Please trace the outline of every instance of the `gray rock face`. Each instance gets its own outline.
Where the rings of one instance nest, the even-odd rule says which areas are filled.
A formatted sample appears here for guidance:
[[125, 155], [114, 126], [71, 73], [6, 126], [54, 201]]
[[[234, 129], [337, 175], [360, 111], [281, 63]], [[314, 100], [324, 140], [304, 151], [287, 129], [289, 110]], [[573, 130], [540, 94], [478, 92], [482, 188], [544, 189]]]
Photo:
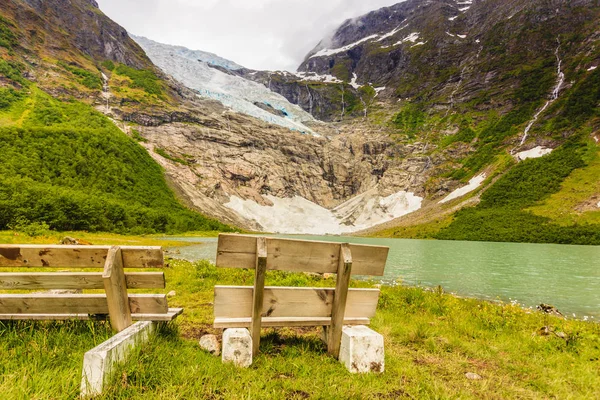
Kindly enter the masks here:
[[257, 71], [244, 69], [237, 72], [242, 76], [247, 79], [260, 83], [271, 90], [284, 96], [290, 103], [299, 105], [303, 109], [311, 114], [318, 120], [328, 122], [341, 120], [343, 116], [360, 115], [360, 112], [343, 112], [342, 91], [343, 90], [350, 94], [356, 95], [356, 90], [347, 84], [327, 84], [316, 81], [302, 80], [299, 76], [285, 72]]
[[[27, 15], [32, 24], [45, 27], [52, 35], [46, 35], [44, 45], [48, 48], [56, 47], [63, 48], [67, 45], [75, 47], [95, 60], [109, 60], [122, 63], [140, 69], [153, 69], [153, 65], [138, 45], [130, 39], [126, 30], [98, 11], [98, 3], [94, 0], [52, 0], [48, 1], [36, 0], [7, 0], [15, 6], [21, 15]], [[28, 7], [34, 8], [35, 13], [28, 13]], [[64, 37], [64, 32], [69, 32], [69, 37]]]
[[[358, 125], [343, 127], [339, 134], [327, 138], [304, 135], [271, 125], [263, 124], [248, 117], [232, 114], [204, 116], [202, 125], [170, 123], [140, 128], [141, 134], [149, 141], [143, 144], [158, 163], [164, 167], [167, 175], [190, 204], [207, 214], [248, 229], [262, 229], [256, 222], [242, 218], [224, 205], [233, 197], [254, 202], [263, 206], [273, 205], [268, 197], [287, 198], [298, 196], [327, 209], [331, 209], [360, 194], [371, 193], [364, 200], [363, 207], [375, 196], [388, 196], [403, 190], [424, 196], [424, 184], [433, 168], [428, 168], [427, 158], [418, 154], [420, 146], [395, 144], [386, 134], [372, 132], [369, 126]], [[163, 158], [154, 152], [155, 148], [165, 149], [171, 156], [188, 161], [186, 165]], [[361, 214], [361, 210], [348, 209], [344, 222], [350, 224]], [[405, 153], [405, 158], [394, 157]]]
[[[355, 73], [357, 84], [389, 88], [379, 98], [391, 102], [406, 98], [426, 103], [431, 111], [441, 111], [470, 102], [479, 110], [497, 109], [507, 112], [520, 100], [510, 98], [523, 83], [517, 75], [509, 73], [519, 66], [530, 68], [542, 59], [553, 61], [557, 38], [569, 36], [576, 24], [581, 30], [582, 40], [569, 50], [562, 48], [563, 55], [590, 54], [591, 47], [586, 43], [596, 36], [594, 24], [588, 25], [583, 21], [599, 21], [598, 3], [591, 0], [580, 0], [576, 2], [561, 0], [548, 1], [510, 0], [495, 1], [483, 0], [468, 2], [456, 0], [435, 0], [429, 1], [409, 0], [402, 3], [375, 11], [342, 24], [330, 38], [323, 39], [308, 55], [298, 70], [320, 74], [331, 74], [348, 83]], [[549, 62], [548, 70], [556, 66]]]

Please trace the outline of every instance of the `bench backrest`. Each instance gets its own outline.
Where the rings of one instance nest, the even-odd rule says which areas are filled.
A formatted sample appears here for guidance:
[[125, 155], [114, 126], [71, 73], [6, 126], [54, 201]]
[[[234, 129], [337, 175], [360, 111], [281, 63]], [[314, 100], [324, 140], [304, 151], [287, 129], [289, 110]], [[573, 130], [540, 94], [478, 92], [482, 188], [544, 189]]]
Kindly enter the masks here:
[[[254, 287], [226, 286], [216, 286], [214, 303], [215, 327], [227, 328], [231, 327], [250, 326], [253, 339], [253, 352], [257, 352], [261, 326], [329, 326], [328, 348], [331, 354], [338, 356], [342, 325], [348, 324], [367, 324], [375, 314], [379, 293], [379, 289], [348, 289], [350, 275], [366, 275], [379, 276], [383, 275], [389, 249], [387, 247], [262, 237], [246, 235], [220, 234], [218, 241], [216, 267], [255, 269]], [[264, 275], [267, 270], [322, 273], [337, 273], [336, 288], [310, 288], [264, 287]]]
[[[267, 270], [277, 270], [299, 272], [328, 273], [338, 273], [341, 243], [275, 238], [267, 238]], [[219, 236], [216, 261], [217, 267], [254, 269], [256, 262], [256, 249], [258, 236], [223, 234]], [[352, 275], [360, 275], [383, 276], [389, 247], [349, 244], [352, 261]]]
[[[77, 318], [82, 319], [90, 315], [109, 315], [113, 328], [119, 331], [131, 325], [132, 318], [157, 320], [166, 319], [169, 311], [165, 294], [128, 294], [127, 289], [152, 289], [165, 287], [164, 272], [125, 272], [125, 268], [159, 268], [164, 266], [163, 253], [160, 247], [117, 246], [11, 245], [0, 244], [0, 267], [23, 270], [21, 269], [32, 268], [45, 270], [62, 269], [55, 272], [0, 272], [0, 290], [6, 291], [15, 290], [21, 291], [58, 289], [73, 290], [103, 289], [107, 294], [64, 294], [48, 293], [0, 294], [0, 319], [62, 319]], [[65, 268], [87, 269], [102, 268], [103, 272], [64, 272]]]

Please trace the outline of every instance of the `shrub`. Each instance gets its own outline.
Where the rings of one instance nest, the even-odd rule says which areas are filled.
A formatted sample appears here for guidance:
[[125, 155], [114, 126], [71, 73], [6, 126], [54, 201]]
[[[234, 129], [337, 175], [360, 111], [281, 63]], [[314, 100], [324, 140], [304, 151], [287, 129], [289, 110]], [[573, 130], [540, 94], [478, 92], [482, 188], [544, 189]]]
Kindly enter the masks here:
[[88, 88], [97, 90], [102, 89], [103, 83], [102, 79], [99, 75], [86, 70], [68, 64], [61, 61], [57, 64], [73, 74], [78, 77], [79, 83]]
[[44, 222], [32, 222], [23, 216], [19, 216], [10, 224], [7, 226], [12, 230], [21, 233], [25, 234], [32, 237], [36, 237], [45, 235], [49, 230], [49, 226]]
[[0, 47], [6, 48], [10, 50], [17, 45], [17, 39], [12, 29], [14, 28], [14, 24], [5, 18], [0, 15]]
[[115, 68], [115, 64], [110, 60], [105, 60], [101, 65], [105, 68], [110, 71], [113, 71]]
[[13, 104], [21, 100], [24, 96], [21, 91], [17, 91], [11, 88], [0, 88], [0, 110], [9, 108]]
[[417, 105], [409, 104], [401, 111], [394, 116], [392, 120], [392, 123], [395, 128], [400, 130], [411, 138], [415, 137], [416, 133], [424, 126], [426, 118], [425, 114]]
[[163, 93], [159, 78], [152, 71], [146, 70], [138, 70], [122, 64], [121, 64], [113, 70], [118, 74], [130, 78], [132, 82], [131, 87], [142, 89], [149, 94], [156, 95], [160, 97]]

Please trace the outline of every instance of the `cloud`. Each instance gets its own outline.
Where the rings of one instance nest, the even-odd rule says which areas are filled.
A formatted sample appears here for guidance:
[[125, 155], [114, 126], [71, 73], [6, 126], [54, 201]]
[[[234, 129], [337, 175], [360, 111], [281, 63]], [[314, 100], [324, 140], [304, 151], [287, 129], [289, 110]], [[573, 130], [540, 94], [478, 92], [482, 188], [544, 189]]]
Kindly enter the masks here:
[[382, 7], [397, 3], [402, 0], [194, 0], [98, 0], [100, 7], [106, 14], [133, 34], [145, 36], [156, 41], [212, 52], [250, 68], [273, 70], [280, 69], [295, 70], [310, 50], [344, 21]]

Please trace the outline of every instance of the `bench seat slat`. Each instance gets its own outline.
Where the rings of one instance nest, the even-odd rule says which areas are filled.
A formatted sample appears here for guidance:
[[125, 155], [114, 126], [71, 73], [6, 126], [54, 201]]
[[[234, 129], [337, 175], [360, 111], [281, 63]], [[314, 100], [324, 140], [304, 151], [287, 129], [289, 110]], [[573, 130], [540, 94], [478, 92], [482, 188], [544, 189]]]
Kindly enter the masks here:
[[[264, 317], [323, 317], [330, 318], [335, 288], [277, 287], [265, 287], [262, 314], [264, 321]], [[252, 316], [253, 292], [253, 287], [239, 286], [215, 286], [214, 314], [216, 318], [243, 318]], [[349, 289], [345, 317], [372, 318], [375, 314], [379, 293], [379, 289]]]
[[[12, 294], [8, 295], [2, 294], [0, 297], [0, 314], [58, 314], [62, 313], [69, 314], [108, 314], [108, 304], [105, 294]], [[167, 313], [168, 309], [166, 295], [160, 294], [132, 294], [128, 295], [130, 309], [132, 313], [152, 314]]]
[[[97, 320], [108, 319], [106, 314], [93, 315], [87, 314], [0, 314], [0, 320], [81, 320], [88, 320], [92, 319]], [[137, 321], [162, 321], [166, 322], [174, 320], [179, 315], [183, 312], [183, 308], [170, 308], [167, 313], [161, 314], [132, 314], [132, 320]]]
[[[104, 289], [102, 277], [102, 273], [84, 272], [73, 272], [25, 273], [21, 272], [19, 273], [0, 273], [0, 290], [29, 290], [52, 289]], [[140, 289], [165, 288], [164, 272], [130, 272], [125, 274], [127, 289]]]
[[[296, 272], [336, 273], [338, 268], [340, 243], [334, 242], [307, 241], [303, 240], [267, 238], [267, 270], [282, 270]], [[255, 269], [257, 236], [229, 234], [219, 234], [216, 263], [217, 267]], [[377, 246], [350, 244], [350, 248], [353, 260], [352, 275], [366, 275], [379, 276], [383, 275], [389, 248], [381, 246]]]
[[[0, 267], [46, 267], [61, 268], [65, 267], [82, 268], [103, 268], [110, 246], [80, 246], [58, 245], [22, 245], [0, 244]], [[154, 246], [122, 246], [124, 268], [162, 268], [164, 264], [162, 248]]]
[[[329, 326], [331, 323], [331, 318], [323, 317], [289, 317], [285, 318], [269, 317], [263, 317], [261, 323], [262, 327], [288, 327]], [[213, 325], [214, 328], [240, 328], [249, 327], [251, 323], [251, 318], [215, 318]], [[370, 318], [350, 317], [344, 318], [344, 325], [369, 325], [370, 321]]]

